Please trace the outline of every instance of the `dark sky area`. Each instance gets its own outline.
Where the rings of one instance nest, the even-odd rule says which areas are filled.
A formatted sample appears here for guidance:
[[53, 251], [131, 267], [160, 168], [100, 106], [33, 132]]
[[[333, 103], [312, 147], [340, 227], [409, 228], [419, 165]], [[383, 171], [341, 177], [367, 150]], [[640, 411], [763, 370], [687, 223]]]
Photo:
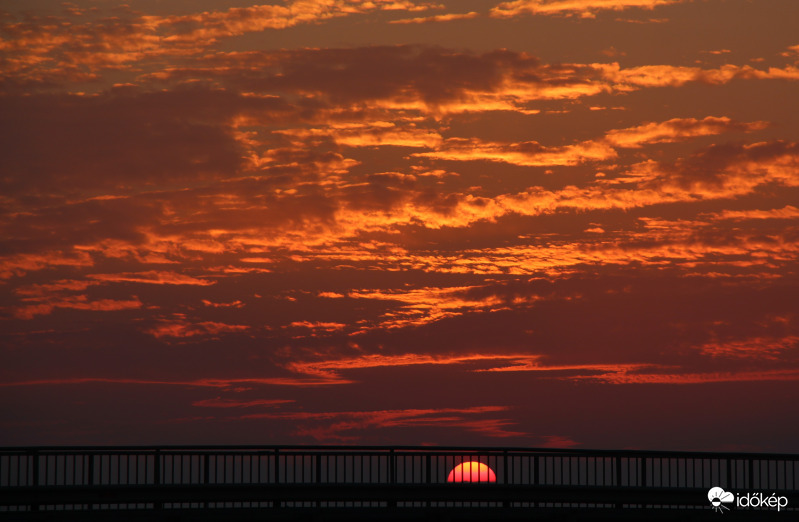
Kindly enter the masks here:
[[799, 452], [799, 276], [799, 4], [794, 0], [288, 0], [256, 5], [242, 0], [78, 0], [70, 2], [0, 2], [0, 444], [419, 444]]

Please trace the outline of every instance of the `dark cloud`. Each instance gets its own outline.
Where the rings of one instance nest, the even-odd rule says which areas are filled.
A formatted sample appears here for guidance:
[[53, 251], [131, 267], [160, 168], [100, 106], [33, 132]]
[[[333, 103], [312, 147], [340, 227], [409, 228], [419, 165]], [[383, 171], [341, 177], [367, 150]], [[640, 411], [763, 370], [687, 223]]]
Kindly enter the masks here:
[[150, 189], [177, 182], [185, 183], [235, 176], [243, 164], [244, 150], [234, 138], [230, 126], [234, 117], [247, 110], [257, 114], [285, 111], [288, 107], [278, 99], [247, 99], [229, 92], [199, 87], [160, 92], [139, 92], [122, 89], [91, 96], [60, 95], [43, 95], [0, 98], [5, 116], [2, 123], [4, 184], [5, 194], [56, 191], [65, 192], [104, 193], [108, 190], [122, 192]]

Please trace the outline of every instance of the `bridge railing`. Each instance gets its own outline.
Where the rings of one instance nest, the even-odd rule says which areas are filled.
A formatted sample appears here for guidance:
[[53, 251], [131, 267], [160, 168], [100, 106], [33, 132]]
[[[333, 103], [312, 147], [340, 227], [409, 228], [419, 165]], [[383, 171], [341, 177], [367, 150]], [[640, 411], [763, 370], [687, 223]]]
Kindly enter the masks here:
[[718, 486], [730, 489], [795, 491], [799, 489], [799, 455], [781, 454], [704, 453], [505, 448], [331, 447], [194, 446], [190, 447], [57, 447], [0, 448], [0, 488], [48, 486], [260, 484], [445, 484], [450, 471], [460, 463], [474, 461], [484, 463], [494, 471], [497, 484], [614, 487], [702, 488]]

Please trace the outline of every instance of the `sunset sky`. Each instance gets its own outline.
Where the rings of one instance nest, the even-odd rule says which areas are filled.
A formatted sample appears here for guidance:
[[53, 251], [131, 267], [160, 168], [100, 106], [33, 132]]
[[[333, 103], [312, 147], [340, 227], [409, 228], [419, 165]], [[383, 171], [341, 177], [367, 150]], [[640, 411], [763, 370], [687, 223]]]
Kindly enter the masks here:
[[287, 0], [261, 4], [239, 0], [101, 0], [0, 2], [0, 444], [414, 444], [799, 452], [799, 116], [799, 1], [790, 0]]

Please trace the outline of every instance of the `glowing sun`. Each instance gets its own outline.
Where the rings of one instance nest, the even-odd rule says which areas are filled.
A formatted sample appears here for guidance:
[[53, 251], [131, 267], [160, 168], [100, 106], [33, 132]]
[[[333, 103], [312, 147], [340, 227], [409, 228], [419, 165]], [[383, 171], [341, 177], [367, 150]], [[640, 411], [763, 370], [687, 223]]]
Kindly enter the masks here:
[[448, 475], [447, 482], [496, 482], [496, 476], [493, 470], [485, 464], [473, 461], [458, 464]]

